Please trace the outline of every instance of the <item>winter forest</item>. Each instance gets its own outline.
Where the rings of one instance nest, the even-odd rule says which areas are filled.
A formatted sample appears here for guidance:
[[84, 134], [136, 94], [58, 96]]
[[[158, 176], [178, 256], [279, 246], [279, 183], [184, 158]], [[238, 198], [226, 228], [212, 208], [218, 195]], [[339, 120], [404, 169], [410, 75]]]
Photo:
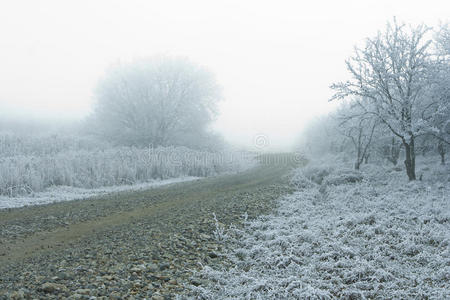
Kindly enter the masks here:
[[[450, 291], [450, 20], [438, 18], [435, 10], [423, 12], [440, 23], [415, 22], [391, 16], [381, 8], [374, 9], [373, 16], [354, 3], [363, 14], [350, 23], [336, 17], [331, 8], [344, 14], [344, 8], [332, 6], [320, 15], [321, 7], [307, 6], [316, 13], [310, 20], [291, 3], [285, 9], [262, 3], [258, 10], [245, 4], [192, 4], [179, 11], [163, 4], [151, 9], [146, 2], [131, 1], [135, 6], [117, 2], [105, 14], [99, 2], [86, 11], [84, 5], [30, 4], [37, 10], [35, 15], [19, 6], [1, 4], [0, 27], [16, 28], [4, 31], [4, 58], [0, 58], [0, 121], [0, 299], [449, 299]], [[84, 25], [72, 26], [79, 12], [86, 12]], [[413, 5], [409, 10], [416, 15], [423, 6]], [[22, 22], [14, 17], [23, 14], [31, 18]], [[23, 67], [30, 69], [30, 75], [20, 73]], [[326, 19], [326, 29], [316, 25]], [[299, 43], [292, 40], [298, 30]], [[210, 13], [200, 15], [200, 7]]]

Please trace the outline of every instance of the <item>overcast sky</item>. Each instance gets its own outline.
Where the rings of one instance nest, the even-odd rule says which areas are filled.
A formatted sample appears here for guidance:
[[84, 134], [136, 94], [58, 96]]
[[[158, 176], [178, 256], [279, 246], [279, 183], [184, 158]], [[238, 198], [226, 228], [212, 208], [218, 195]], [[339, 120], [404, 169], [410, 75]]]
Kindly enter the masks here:
[[23, 1], [11, 0], [0, 3], [0, 114], [17, 117], [25, 115], [38, 117], [79, 119], [89, 114], [94, 100], [92, 91], [107, 66], [114, 62], [158, 54], [181, 55], [209, 68], [223, 87], [225, 99], [220, 106], [220, 115], [214, 127], [230, 141], [242, 145], [252, 145], [256, 136], [265, 135], [274, 150], [290, 147], [305, 122], [315, 115], [329, 111], [333, 106], [328, 102], [331, 92], [328, 87], [332, 82], [347, 79], [344, 60], [350, 55], [355, 44], [362, 42], [365, 37], [372, 36], [395, 16], [400, 21], [416, 23], [424, 22], [434, 27], [441, 21], [449, 21], [450, 1], [360, 1], [211, 1], [129, 1], [79, 1]]

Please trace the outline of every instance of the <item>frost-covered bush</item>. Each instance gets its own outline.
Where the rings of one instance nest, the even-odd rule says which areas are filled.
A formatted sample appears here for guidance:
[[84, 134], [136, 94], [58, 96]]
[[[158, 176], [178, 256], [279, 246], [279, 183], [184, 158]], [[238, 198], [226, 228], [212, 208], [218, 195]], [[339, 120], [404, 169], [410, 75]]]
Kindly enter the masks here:
[[438, 166], [430, 167], [429, 168], [430, 163], [431, 165], [434, 163], [428, 162], [427, 163], [424, 167], [420, 167], [417, 173], [423, 176], [424, 180], [435, 181], [440, 181], [450, 183], [450, 164], [443, 165], [439, 164]]
[[186, 176], [204, 177], [231, 171], [237, 171], [250, 167], [254, 162], [250, 156], [246, 156], [239, 153], [229, 152], [212, 152], [193, 150], [183, 147], [166, 147], [143, 149], [128, 147], [111, 147], [104, 149], [59, 151], [51, 154], [6, 156], [0, 157], [0, 194], [12, 196], [42, 191], [48, 187], [55, 186], [68, 186], [84, 188], [96, 188], [106, 186], [140, 183], [155, 179], [163, 179]]
[[310, 188], [316, 185], [316, 183], [314, 182], [309, 178], [305, 175], [302, 169], [296, 169], [293, 173], [289, 183], [299, 189], [303, 189]]
[[363, 180], [363, 174], [359, 171], [352, 170], [348, 170], [336, 171], [336, 170], [333, 172], [323, 180], [322, 184], [329, 185], [339, 185], [349, 183], [355, 183], [359, 182]]
[[292, 175], [291, 184], [299, 188], [306, 188], [311, 187], [315, 185], [339, 185], [349, 183], [354, 183], [359, 182], [363, 180], [363, 174], [359, 171], [357, 171], [343, 167], [342, 164], [331, 165], [321, 164], [313, 164], [300, 169], [295, 170]]
[[324, 165], [318, 165], [320, 164], [316, 165], [309, 165], [304, 168], [305, 169], [301, 171], [306, 178], [313, 182], [317, 184], [321, 184], [322, 183], [324, 178], [328, 176], [334, 170], [333, 167], [328, 166]]

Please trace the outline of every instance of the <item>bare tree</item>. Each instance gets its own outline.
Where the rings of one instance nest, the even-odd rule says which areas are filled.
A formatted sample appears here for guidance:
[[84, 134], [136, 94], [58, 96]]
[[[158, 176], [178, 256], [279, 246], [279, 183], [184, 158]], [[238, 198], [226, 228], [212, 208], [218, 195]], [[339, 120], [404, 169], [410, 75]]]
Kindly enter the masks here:
[[[426, 117], [423, 118], [429, 122], [429, 132], [437, 141], [437, 148], [438, 152], [441, 157], [441, 164], [445, 164], [445, 155], [450, 144], [450, 28], [449, 24], [444, 24], [440, 29], [437, 35], [436, 41], [438, 53], [437, 52], [438, 57], [436, 61], [436, 68], [435, 75], [436, 81], [431, 93], [431, 102], [427, 108], [432, 112]], [[424, 110], [423, 115], [430, 111]]]
[[347, 139], [340, 135], [338, 130], [339, 124], [339, 120], [332, 114], [318, 117], [310, 122], [304, 129], [297, 142], [297, 147], [302, 151], [306, 153], [310, 156], [322, 156], [328, 153], [335, 153], [333, 154], [344, 152], [348, 147], [348, 143]]
[[438, 49], [441, 55], [450, 55], [450, 23], [446, 23], [441, 25], [437, 34], [436, 40]]
[[429, 89], [428, 94], [427, 101], [423, 106], [421, 113], [421, 117], [423, 121], [420, 125], [421, 130], [427, 135], [422, 140], [423, 143], [427, 143], [424, 148], [431, 148], [429, 143], [436, 143], [438, 152], [441, 157], [441, 163], [445, 165], [445, 155], [450, 144], [450, 88], [449, 84], [450, 80], [450, 31], [448, 23], [440, 28], [436, 35], [435, 51], [436, 51], [431, 74], [432, 84]]
[[339, 132], [346, 137], [350, 139], [354, 147], [356, 158], [354, 167], [358, 171], [364, 160], [368, 160], [370, 153], [370, 148], [377, 124], [377, 119], [371, 115], [367, 115], [356, 107], [349, 106], [342, 107], [338, 113], [338, 118], [340, 121], [339, 128]]
[[431, 42], [425, 39], [429, 29], [423, 25], [407, 29], [404, 24], [397, 24], [394, 18], [394, 23], [388, 23], [384, 33], [379, 32], [377, 36], [367, 40], [364, 48], [355, 48], [355, 55], [346, 61], [347, 68], [351, 74], [352, 78], [346, 82], [336, 83], [330, 87], [336, 91], [332, 99], [342, 99], [351, 96], [357, 96], [357, 103], [366, 114], [374, 116], [387, 126], [393, 134], [401, 140], [405, 149], [405, 160], [406, 172], [409, 180], [415, 180], [415, 138], [419, 134], [418, 129], [421, 122], [420, 113], [421, 102], [427, 87], [429, 86], [429, 76], [430, 56], [427, 50]]
[[395, 166], [397, 165], [400, 154], [401, 144], [394, 138], [396, 137], [391, 137], [393, 138], [389, 138], [390, 142], [384, 144], [381, 149], [382, 155], [385, 158]]
[[161, 57], [155, 57], [146, 59], [140, 59], [128, 64], [120, 64], [111, 67], [100, 82], [96, 91], [97, 105], [93, 116], [99, 126], [99, 132], [108, 139], [125, 144], [145, 146], [151, 145], [155, 146], [164, 145], [183, 144], [183, 140], [193, 139], [204, 134], [207, 126], [215, 116], [217, 102], [220, 98], [220, 89], [211, 73], [201, 67], [181, 58]]
[[423, 124], [422, 125], [423, 129], [437, 145], [438, 152], [441, 157], [441, 164], [445, 164], [445, 155], [450, 144], [450, 88], [448, 85], [450, 81], [450, 76], [446, 76], [449, 78], [441, 81], [435, 86], [431, 92], [430, 98], [431, 102], [422, 111]]

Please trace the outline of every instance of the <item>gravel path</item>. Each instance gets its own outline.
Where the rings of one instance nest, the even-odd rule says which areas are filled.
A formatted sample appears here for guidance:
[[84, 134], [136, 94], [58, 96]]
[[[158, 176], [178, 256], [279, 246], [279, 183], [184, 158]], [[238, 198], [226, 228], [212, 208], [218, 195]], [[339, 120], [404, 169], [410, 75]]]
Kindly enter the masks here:
[[205, 284], [192, 278], [192, 271], [201, 268], [202, 264], [214, 265], [223, 263], [220, 244], [214, 236], [216, 225], [213, 214], [217, 216], [221, 226], [233, 224], [239, 227], [243, 219], [242, 215], [246, 213], [250, 219], [269, 212], [278, 196], [291, 192], [285, 177], [291, 167], [287, 165], [265, 165], [239, 174], [222, 176], [130, 193], [120, 193], [88, 200], [64, 202], [53, 204], [0, 211], [0, 299], [144, 299], [171, 299], [189, 292], [184, 285], [200, 285]]

